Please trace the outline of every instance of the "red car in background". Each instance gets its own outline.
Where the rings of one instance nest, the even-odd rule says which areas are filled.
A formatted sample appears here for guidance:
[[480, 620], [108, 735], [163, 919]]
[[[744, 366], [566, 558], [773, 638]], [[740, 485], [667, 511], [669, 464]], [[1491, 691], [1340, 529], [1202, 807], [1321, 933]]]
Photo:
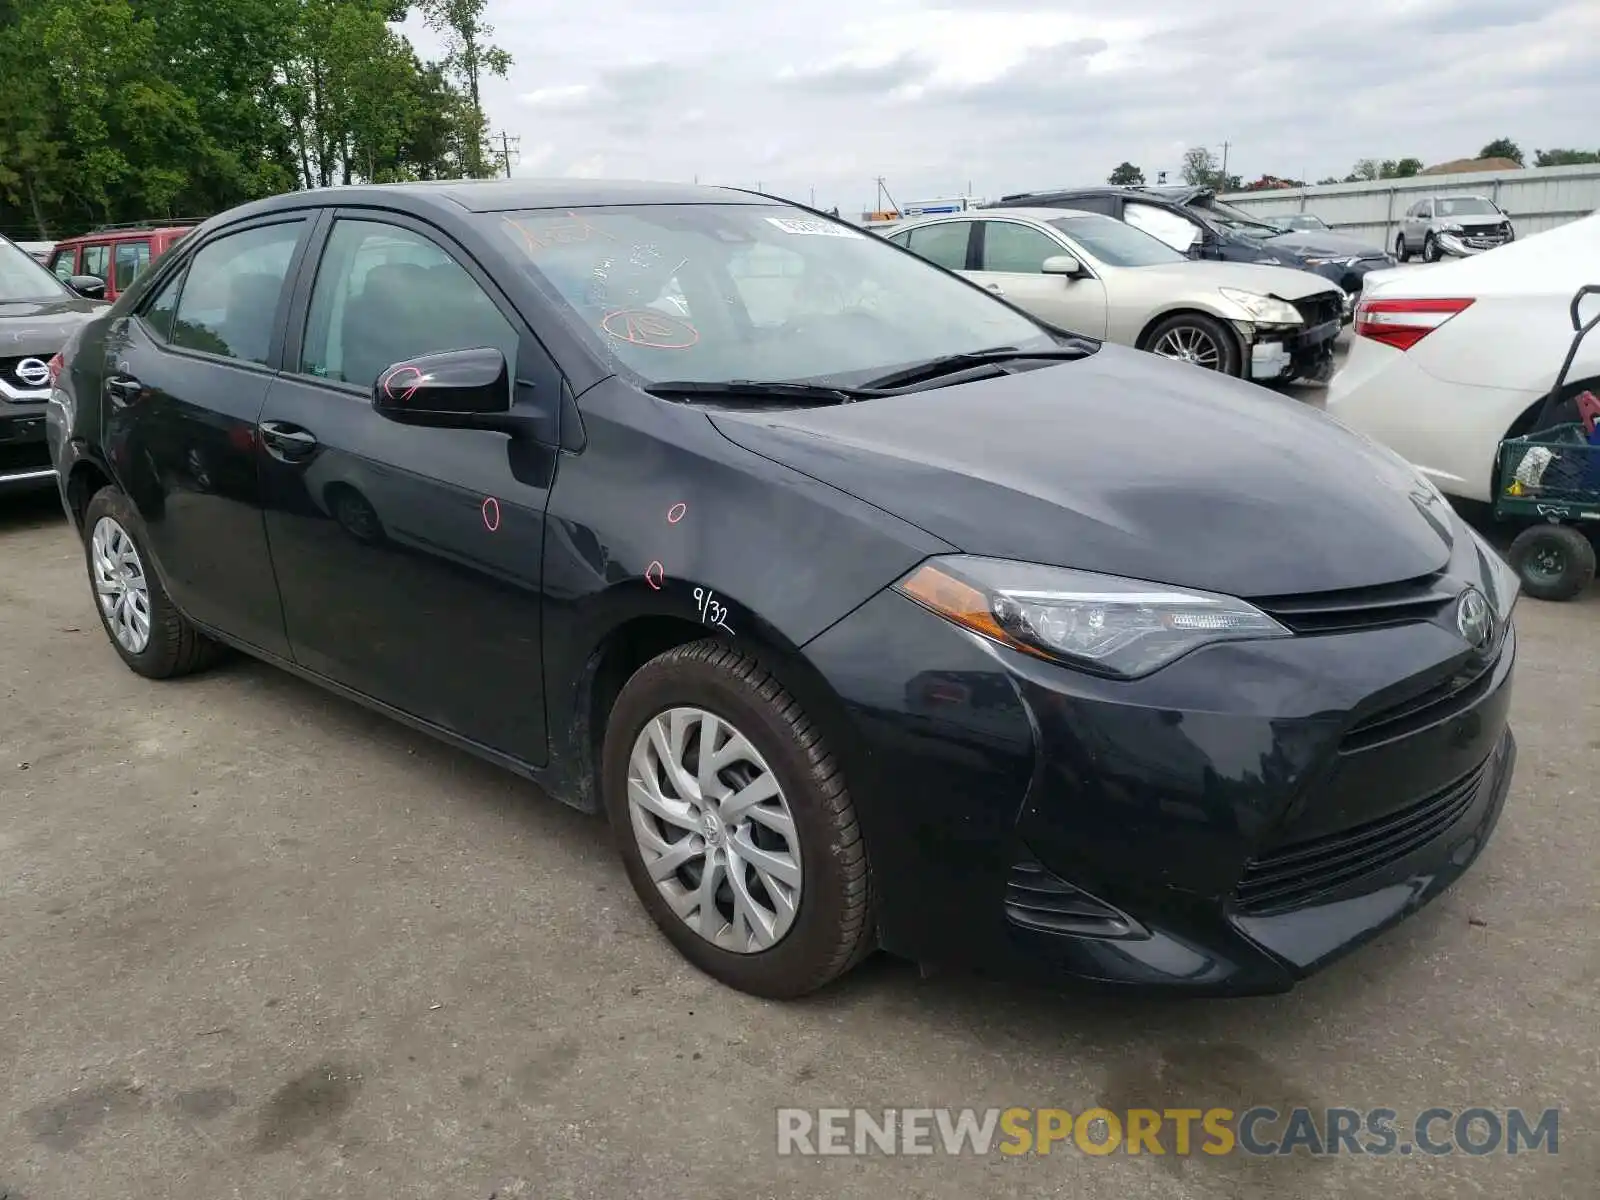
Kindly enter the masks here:
[[198, 221], [174, 220], [164, 224], [139, 223], [108, 225], [78, 236], [63, 239], [55, 245], [48, 264], [50, 270], [63, 282], [76, 275], [92, 275], [106, 282], [105, 299], [110, 302], [129, 286], [137, 274], [189, 234]]

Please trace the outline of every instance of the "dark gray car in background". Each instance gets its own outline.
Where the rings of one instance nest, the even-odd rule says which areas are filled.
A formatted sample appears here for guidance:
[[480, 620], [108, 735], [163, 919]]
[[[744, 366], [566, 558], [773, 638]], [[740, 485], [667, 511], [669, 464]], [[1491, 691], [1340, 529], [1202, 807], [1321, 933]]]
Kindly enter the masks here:
[[104, 283], [95, 277], [75, 277], [65, 284], [9, 239], [0, 236], [0, 493], [51, 486], [55, 478], [46, 440], [45, 408], [53, 382], [51, 361], [72, 334], [105, 305], [91, 294], [103, 291]]

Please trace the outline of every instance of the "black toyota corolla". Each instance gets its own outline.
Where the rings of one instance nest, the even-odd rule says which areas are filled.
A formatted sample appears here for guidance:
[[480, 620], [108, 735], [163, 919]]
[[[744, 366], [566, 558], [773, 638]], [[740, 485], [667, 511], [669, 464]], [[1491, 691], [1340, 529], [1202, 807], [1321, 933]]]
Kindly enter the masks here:
[[786, 998], [824, 985], [876, 947], [923, 962], [1212, 993], [1277, 991], [1420, 907], [1468, 869], [1495, 827], [1512, 773], [1513, 576], [1426, 482], [1390, 453], [1275, 393], [1057, 331], [884, 240], [769, 197], [721, 189], [613, 183], [499, 181], [311, 191], [258, 202], [211, 219], [72, 342], [51, 403], [51, 447], [106, 633], [128, 667], [155, 679], [195, 671], [232, 646], [524, 774], [570, 805], [607, 813], [634, 889], [665, 935], [695, 964], [736, 988]]

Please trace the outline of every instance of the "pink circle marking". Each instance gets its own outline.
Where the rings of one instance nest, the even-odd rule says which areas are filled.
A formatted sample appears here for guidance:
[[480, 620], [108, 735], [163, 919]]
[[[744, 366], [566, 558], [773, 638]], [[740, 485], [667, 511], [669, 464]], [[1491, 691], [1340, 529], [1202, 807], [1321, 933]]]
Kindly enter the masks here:
[[646, 581], [652, 589], [660, 591], [664, 582], [664, 566], [658, 561], [652, 561], [646, 568], [644, 576]]
[[682, 502], [678, 502], [669, 509], [666, 518], [669, 524], [676, 524], [682, 520], [686, 514], [686, 504]]
[[483, 522], [488, 531], [492, 533], [498, 530], [500, 523], [500, 509], [497, 499], [491, 496], [483, 501], [481, 508]]
[[420, 385], [423, 379], [423, 372], [415, 366], [407, 364], [394, 369], [384, 381], [383, 388], [389, 398], [402, 403], [410, 399]]

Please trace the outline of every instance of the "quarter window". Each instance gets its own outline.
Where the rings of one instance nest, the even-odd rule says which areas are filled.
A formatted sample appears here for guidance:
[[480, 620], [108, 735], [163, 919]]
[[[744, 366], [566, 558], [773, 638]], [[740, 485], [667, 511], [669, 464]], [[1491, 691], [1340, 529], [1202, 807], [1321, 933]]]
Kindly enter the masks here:
[[1152, 205], [1134, 202], [1125, 204], [1125, 218], [1128, 223], [1159, 239], [1174, 249], [1185, 252], [1199, 239], [1200, 233], [1195, 223], [1168, 210]]
[[951, 270], [961, 270], [966, 268], [971, 223], [963, 221], [941, 223], [913, 229], [910, 233], [908, 248], [928, 261]]
[[986, 271], [1038, 274], [1045, 259], [1065, 252], [1042, 232], [1017, 223], [1005, 221], [986, 221], [982, 257], [982, 269]]
[[280, 294], [304, 222], [298, 220], [253, 228], [216, 239], [199, 250], [189, 266], [178, 302], [170, 339], [172, 345], [264, 365], [267, 361]]
[[76, 272], [76, 248], [56, 252], [52, 261], [51, 269], [57, 278], [64, 282], [70, 279]]
[[304, 373], [370, 388], [387, 367], [416, 355], [488, 347], [500, 349], [514, 365], [518, 336], [512, 325], [467, 271], [435, 242], [406, 228], [368, 220], [343, 219], [334, 224], [313, 288], [300, 370]]
[[149, 241], [125, 241], [117, 244], [115, 250], [115, 287], [118, 292], [126, 290], [132, 283], [142, 269], [150, 262], [151, 249]]

